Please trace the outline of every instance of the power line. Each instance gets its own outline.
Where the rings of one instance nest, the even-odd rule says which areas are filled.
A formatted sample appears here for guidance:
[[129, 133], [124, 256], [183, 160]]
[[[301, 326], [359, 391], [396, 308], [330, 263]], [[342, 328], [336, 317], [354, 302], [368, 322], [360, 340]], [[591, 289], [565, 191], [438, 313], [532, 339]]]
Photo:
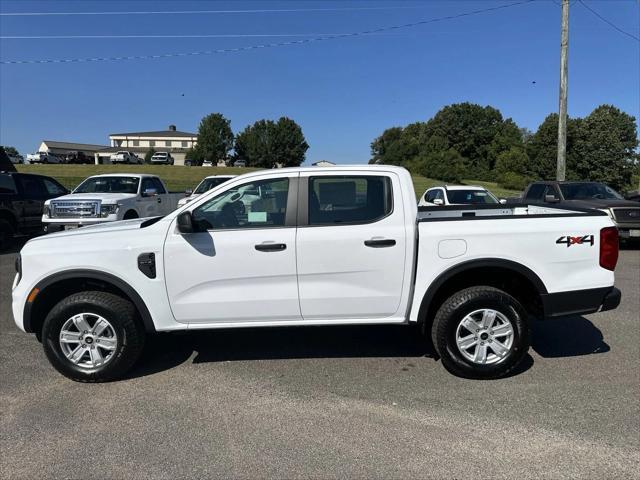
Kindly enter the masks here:
[[328, 35], [289, 41], [240, 47], [191, 52], [158, 54], [154, 55], [140, 55], [101, 57], [54, 59], [16, 60], [0, 61], [0, 64], [8, 65], [23, 64], [77, 63], [109, 61], [138, 60], [168, 58], [209, 55], [223, 53], [234, 53], [259, 49], [306, 44], [309, 43], [342, 38], [349, 38], [408, 28], [449, 20], [500, 10], [537, 1], [538, 0], [523, 0], [518, 2], [441, 17], [393, 26], [382, 27], [375, 29], [357, 32]]
[[203, 34], [155, 35], [99, 35], [41, 35], [19, 36], [0, 36], [1, 40], [14, 39], [179, 39], [183, 38], [187, 39], [192, 38], [257, 38], [284, 37], [307, 37], [328, 36], [343, 35], [340, 33], [294, 33], [292, 34]]
[[422, 6], [396, 6], [376, 7], [347, 7], [325, 8], [293, 9], [258, 9], [236, 10], [193, 10], [171, 11], [112, 11], [90, 12], [8, 12], [0, 13], [0, 16], [10, 16], [14, 17], [23, 16], [91, 16], [114, 15], [162, 15], [169, 14], [173, 15], [196, 14], [244, 14], [267, 13], [286, 13], [311, 12], [361, 11], [376, 10], [409, 9], [415, 9], [422, 8]]
[[598, 18], [619, 32], [635, 40], [636, 41], [640, 42], [640, 38], [622, 29], [613, 23], [602, 16], [596, 11], [589, 6], [582, 0], [577, 1], [585, 8]]

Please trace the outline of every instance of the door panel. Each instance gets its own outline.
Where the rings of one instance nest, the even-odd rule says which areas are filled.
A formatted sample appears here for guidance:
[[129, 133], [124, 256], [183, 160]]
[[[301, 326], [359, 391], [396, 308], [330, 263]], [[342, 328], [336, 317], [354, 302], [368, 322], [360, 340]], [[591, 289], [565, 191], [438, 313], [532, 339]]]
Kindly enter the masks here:
[[301, 321], [296, 270], [295, 201], [297, 194], [297, 184], [284, 176], [257, 182], [232, 181], [224, 191], [192, 208], [194, 224], [206, 231], [189, 234], [180, 234], [171, 226], [165, 245], [164, 257], [167, 291], [174, 316], [178, 322], [199, 324], [208, 323], [283, 321]]
[[[368, 319], [393, 317], [397, 314], [401, 303], [404, 277], [406, 245], [406, 229], [400, 195], [393, 196], [393, 188], [399, 189], [398, 179], [394, 176], [378, 176], [376, 181], [366, 181], [366, 185], [354, 176], [332, 177], [326, 176], [324, 187], [311, 178], [308, 186], [309, 226], [298, 228], [297, 238], [298, 250], [297, 265], [301, 312], [305, 320], [355, 319], [360, 318]], [[374, 217], [370, 223], [366, 223], [366, 217]], [[373, 177], [359, 175], [359, 179]], [[330, 178], [336, 178], [334, 186]], [[352, 186], [343, 185], [353, 181]], [[329, 224], [332, 220], [340, 224]]]

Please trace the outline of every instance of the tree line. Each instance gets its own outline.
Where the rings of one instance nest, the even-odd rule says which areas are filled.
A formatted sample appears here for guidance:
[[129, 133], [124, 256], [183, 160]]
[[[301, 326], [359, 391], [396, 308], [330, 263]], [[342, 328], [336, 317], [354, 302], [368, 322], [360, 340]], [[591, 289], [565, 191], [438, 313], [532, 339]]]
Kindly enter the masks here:
[[220, 160], [228, 161], [243, 160], [251, 167], [271, 168], [277, 164], [287, 167], [298, 166], [305, 160], [306, 152], [309, 147], [301, 128], [295, 121], [286, 117], [281, 117], [277, 121], [262, 119], [248, 126], [236, 135], [232, 131], [230, 121], [219, 113], [213, 113], [202, 118], [198, 128], [198, 140], [197, 145], [187, 152], [185, 157], [200, 165], [206, 159], [215, 163]]
[[[459, 182], [464, 178], [496, 181], [505, 188], [522, 189], [532, 180], [555, 180], [558, 136], [558, 115], [554, 113], [547, 116], [535, 133], [519, 127], [511, 118], [504, 118], [499, 110], [491, 106], [482, 106], [470, 103], [460, 103], [445, 106], [426, 122], [418, 122], [402, 127], [388, 128], [371, 143], [371, 163], [401, 165], [418, 174], [449, 182]], [[630, 187], [633, 175], [638, 173], [640, 157], [637, 152], [638, 140], [635, 118], [611, 105], [600, 105], [584, 118], [569, 118], [567, 141], [567, 179], [601, 181], [621, 190]]]

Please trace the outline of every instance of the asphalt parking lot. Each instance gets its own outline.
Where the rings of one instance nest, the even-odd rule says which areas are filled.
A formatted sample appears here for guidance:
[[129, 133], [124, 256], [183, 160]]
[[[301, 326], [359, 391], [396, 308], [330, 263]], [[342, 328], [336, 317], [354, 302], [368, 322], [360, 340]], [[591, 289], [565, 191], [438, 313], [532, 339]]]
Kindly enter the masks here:
[[15, 253], [0, 255], [0, 478], [191, 478], [195, 477], [276, 478], [457, 478], [574, 477], [638, 478], [640, 455], [640, 251], [622, 250], [615, 283], [624, 292], [621, 306], [613, 312], [535, 323], [532, 353], [518, 373], [503, 380], [479, 382], [459, 379], [447, 373], [409, 327], [306, 328], [225, 331], [159, 335], [150, 342], [141, 363], [124, 381], [90, 386], [69, 381], [50, 367], [36, 338], [16, 329], [10, 311], [10, 294]]

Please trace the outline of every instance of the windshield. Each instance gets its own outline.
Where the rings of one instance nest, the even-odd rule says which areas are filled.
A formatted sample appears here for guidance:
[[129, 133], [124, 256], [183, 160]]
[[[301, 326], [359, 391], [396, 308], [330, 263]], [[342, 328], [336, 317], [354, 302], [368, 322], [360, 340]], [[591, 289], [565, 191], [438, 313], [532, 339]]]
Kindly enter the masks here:
[[206, 192], [229, 180], [229, 178], [207, 178], [202, 181], [197, 187], [194, 192], [194, 194], [201, 194]]
[[561, 184], [560, 187], [562, 193], [565, 200], [577, 200], [600, 199], [624, 199], [621, 195], [611, 188], [606, 185], [599, 183], [578, 183], [574, 184]]
[[86, 180], [75, 189], [72, 193], [117, 193], [136, 194], [138, 190], [139, 178], [133, 177], [117, 177], [94, 177]]
[[500, 202], [491, 194], [487, 191], [481, 190], [447, 190], [447, 194], [450, 204], [496, 204]]

